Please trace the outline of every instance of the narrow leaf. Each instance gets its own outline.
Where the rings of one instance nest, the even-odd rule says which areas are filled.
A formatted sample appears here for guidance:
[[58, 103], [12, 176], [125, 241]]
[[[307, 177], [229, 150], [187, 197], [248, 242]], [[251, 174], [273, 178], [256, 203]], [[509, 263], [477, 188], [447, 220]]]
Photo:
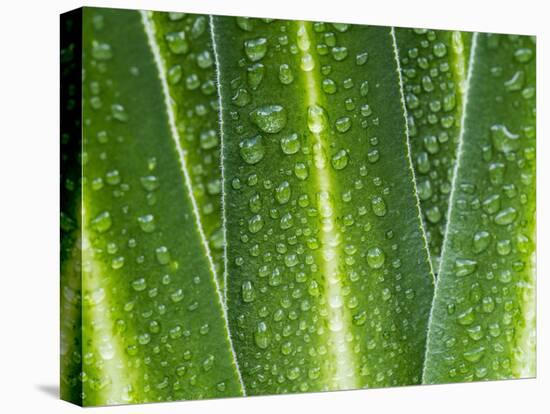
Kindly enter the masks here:
[[451, 204], [429, 331], [424, 381], [428, 383], [453, 382], [533, 376], [535, 372], [535, 278], [534, 274], [535, 220], [535, 45], [533, 37], [475, 34], [472, 43], [469, 82], [465, 98], [466, 105], [450, 202]]
[[164, 67], [176, 123], [181, 148], [185, 152], [194, 196], [198, 206], [202, 225], [215, 263], [219, 282], [223, 291], [223, 233], [221, 227], [221, 173], [220, 162], [218, 97], [215, 81], [215, 65], [211, 41], [208, 16], [183, 13], [152, 12], [149, 16], [149, 23], [155, 34], [155, 39]]
[[220, 295], [216, 285], [215, 272], [200, 223], [200, 216], [191, 186], [186, 158], [171, 109], [166, 73], [149, 19], [138, 12], [106, 9], [84, 9], [83, 161], [82, 243], [83, 313], [83, 405], [94, 405], [177, 400], [241, 395], [242, 388], [234, 360]]
[[388, 28], [262, 19], [213, 17], [212, 26], [218, 66], [222, 119], [222, 148], [224, 213], [227, 230], [227, 298], [229, 317], [239, 362], [248, 394], [297, 392], [411, 384], [420, 382], [428, 314], [432, 296], [433, 280], [419, 214], [407, 144], [406, 125], [393, 32]]
[[421, 203], [424, 224], [434, 268], [438, 268], [444, 232], [458, 139], [463, 108], [471, 34], [467, 32], [396, 28], [396, 37], [402, 70], [403, 86], [408, 116], [408, 125], [414, 169], [416, 174], [418, 195]]

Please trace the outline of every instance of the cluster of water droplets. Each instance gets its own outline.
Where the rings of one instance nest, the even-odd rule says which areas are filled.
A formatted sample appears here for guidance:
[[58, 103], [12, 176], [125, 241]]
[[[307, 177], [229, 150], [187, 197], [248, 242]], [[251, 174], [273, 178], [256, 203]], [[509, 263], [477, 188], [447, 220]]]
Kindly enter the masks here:
[[[535, 131], [534, 66], [530, 65], [534, 48], [531, 38], [522, 36], [479, 35], [478, 46], [479, 72], [474, 72], [471, 88], [478, 89], [474, 97], [483, 94], [495, 107], [491, 116], [495, 123], [486, 123], [475, 137], [470, 135], [464, 146], [464, 154], [459, 171], [456, 193], [456, 210], [451, 217], [454, 223], [450, 230], [448, 251], [441, 274], [449, 280], [441, 293], [446, 309], [441, 318], [455, 323], [445, 331], [434, 329], [434, 338], [444, 344], [435, 354], [433, 363], [442, 365], [439, 369], [444, 377], [459, 380], [499, 379], [531, 374], [521, 371], [526, 368], [534, 346], [534, 309], [528, 308], [534, 299], [533, 267], [535, 204]], [[520, 88], [510, 88], [509, 78], [525, 77]], [[507, 112], [515, 115], [507, 118]]]
[[[346, 35], [363, 29], [344, 24], [306, 23], [235, 18], [243, 51], [238, 61], [239, 70], [231, 73], [230, 86], [231, 108], [227, 109], [228, 165], [227, 169], [230, 237], [228, 259], [233, 284], [229, 286], [229, 308], [241, 310], [232, 320], [241, 367], [251, 393], [275, 387], [280, 392], [338, 388], [358, 380], [361, 385], [390, 385], [404, 380], [394, 375], [403, 364], [396, 356], [415, 352], [404, 345], [405, 339], [417, 329], [405, 316], [397, 323], [394, 316], [414, 308], [417, 286], [402, 275], [398, 241], [390, 222], [391, 182], [380, 161], [378, 130], [379, 122], [374, 101], [369, 101], [370, 90], [380, 88], [376, 78], [368, 79], [369, 54], [364, 45], [351, 44]], [[336, 376], [339, 354], [348, 353], [351, 364]], [[392, 154], [406, 167], [404, 145], [402, 154]], [[410, 236], [420, 240], [420, 231], [416, 227]], [[426, 287], [431, 282], [426, 268]], [[388, 63], [392, 64], [394, 56], [388, 53]], [[406, 378], [412, 383], [420, 378]], [[251, 339], [256, 349], [249, 348]]]
[[[119, 401], [146, 401], [203, 397], [224, 394], [229, 386], [235, 393], [239, 386], [230, 365], [230, 351], [220, 352], [211, 345], [226, 340], [220, 307], [213, 312], [210, 302], [218, 298], [200, 242], [178, 157], [167, 124], [163, 137], [146, 136], [151, 131], [136, 128], [140, 105], [152, 105], [158, 112], [165, 109], [160, 87], [156, 102], [136, 102], [118, 84], [124, 82], [140, 89], [140, 75], [148, 70], [146, 82], [156, 79], [152, 53], [149, 61], [136, 61], [135, 55], [122, 53], [123, 45], [119, 41], [105, 43], [104, 20], [99, 13], [93, 17], [93, 31], [90, 56], [85, 59], [85, 79], [83, 175], [87, 241], [83, 240], [84, 320], [87, 338], [81, 379], [89, 396], [105, 393]], [[166, 47], [160, 50], [167, 62], [173, 63], [167, 74], [171, 90], [189, 98], [173, 100], [182, 143], [188, 158], [194, 185], [193, 190], [205, 217], [215, 217], [202, 223], [214, 233], [220, 222], [219, 201], [220, 196], [218, 114], [206, 16], [156, 13], [151, 16], [157, 29], [155, 34]], [[192, 253], [182, 251], [182, 233], [186, 229], [197, 234], [183, 235], [190, 238], [187, 246], [200, 250], [199, 260], [193, 265]], [[187, 205], [187, 213], [181, 214], [173, 209], [176, 198]], [[177, 219], [181, 229], [174, 234], [170, 222]], [[142, 58], [150, 51], [144, 36]], [[220, 250], [221, 241], [209, 240]], [[114, 396], [121, 384], [125, 384], [119, 395]], [[155, 146], [148, 146], [147, 140], [156, 140]], [[119, 52], [127, 61], [116, 60]], [[132, 372], [141, 372], [137, 380]], [[127, 158], [129, 151], [136, 156]]]
[[417, 181], [417, 188], [423, 212], [426, 233], [435, 269], [439, 264], [439, 258], [445, 227], [451, 183], [461, 119], [464, 87], [469, 56], [469, 42], [471, 35], [466, 33], [420, 29], [396, 29], [396, 37], [399, 50], [405, 99], [407, 108], [410, 140], [413, 160]]
[[153, 15], [156, 27], [158, 42], [163, 52], [172, 103], [182, 147], [185, 151], [191, 177], [194, 195], [200, 210], [202, 223], [212, 252], [220, 282], [223, 282], [223, 236], [221, 228], [221, 190], [219, 116], [215, 60], [210, 36], [209, 17], [204, 15], [183, 14], [179, 13], [163, 14], [158, 13]]

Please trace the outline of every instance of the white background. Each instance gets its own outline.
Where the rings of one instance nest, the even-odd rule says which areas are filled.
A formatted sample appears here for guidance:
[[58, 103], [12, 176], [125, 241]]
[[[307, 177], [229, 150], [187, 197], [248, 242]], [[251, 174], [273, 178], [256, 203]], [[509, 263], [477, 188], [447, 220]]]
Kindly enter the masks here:
[[[58, 210], [59, 206], [58, 81], [58, 14], [83, 5], [78, 1], [61, 0], [47, 1], [4, 0], [2, 4], [0, 27], [0, 398], [0, 413], [60, 414], [78, 412], [79, 408], [57, 399], [58, 359]], [[139, 0], [90, 1], [86, 5], [320, 20], [356, 23], [537, 34], [538, 158], [538, 379], [524, 380], [310, 394], [157, 404], [93, 409], [88, 412], [123, 413], [229, 412], [250, 413], [340, 412], [391, 413], [397, 412], [460, 413], [469, 410], [474, 413], [548, 412], [550, 404], [549, 334], [548, 264], [549, 250], [548, 203], [549, 172], [548, 101], [550, 94], [544, 73], [549, 74], [550, 15], [546, 0], [485, 1], [481, 0], [428, 1], [420, 0], [336, 0], [329, 2], [318, 0]]]

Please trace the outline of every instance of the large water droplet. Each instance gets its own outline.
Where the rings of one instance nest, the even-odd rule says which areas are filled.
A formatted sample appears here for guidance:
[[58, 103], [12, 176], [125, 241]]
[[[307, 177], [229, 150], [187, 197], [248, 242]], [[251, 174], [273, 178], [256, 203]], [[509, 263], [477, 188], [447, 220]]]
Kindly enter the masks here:
[[287, 122], [287, 116], [285, 108], [280, 105], [266, 105], [256, 109], [250, 113], [251, 120], [255, 124], [264, 132], [269, 133], [276, 133], [282, 130], [285, 126]]
[[262, 37], [261, 38], [253, 39], [245, 41], [244, 48], [245, 46], [245, 52], [247, 56], [251, 61], [255, 62], [261, 60], [265, 55], [267, 51], [267, 39]]

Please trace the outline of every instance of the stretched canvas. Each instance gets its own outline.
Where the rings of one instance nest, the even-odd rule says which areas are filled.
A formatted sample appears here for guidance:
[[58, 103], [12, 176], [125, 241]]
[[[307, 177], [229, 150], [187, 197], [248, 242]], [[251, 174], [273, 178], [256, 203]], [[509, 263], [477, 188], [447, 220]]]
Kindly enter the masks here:
[[86, 7], [61, 15], [61, 398], [83, 406], [91, 406], [326, 391], [533, 377], [535, 373], [535, 216], [536, 202], [535, 79], [536, 42], [532, 36], [437, 30]]

